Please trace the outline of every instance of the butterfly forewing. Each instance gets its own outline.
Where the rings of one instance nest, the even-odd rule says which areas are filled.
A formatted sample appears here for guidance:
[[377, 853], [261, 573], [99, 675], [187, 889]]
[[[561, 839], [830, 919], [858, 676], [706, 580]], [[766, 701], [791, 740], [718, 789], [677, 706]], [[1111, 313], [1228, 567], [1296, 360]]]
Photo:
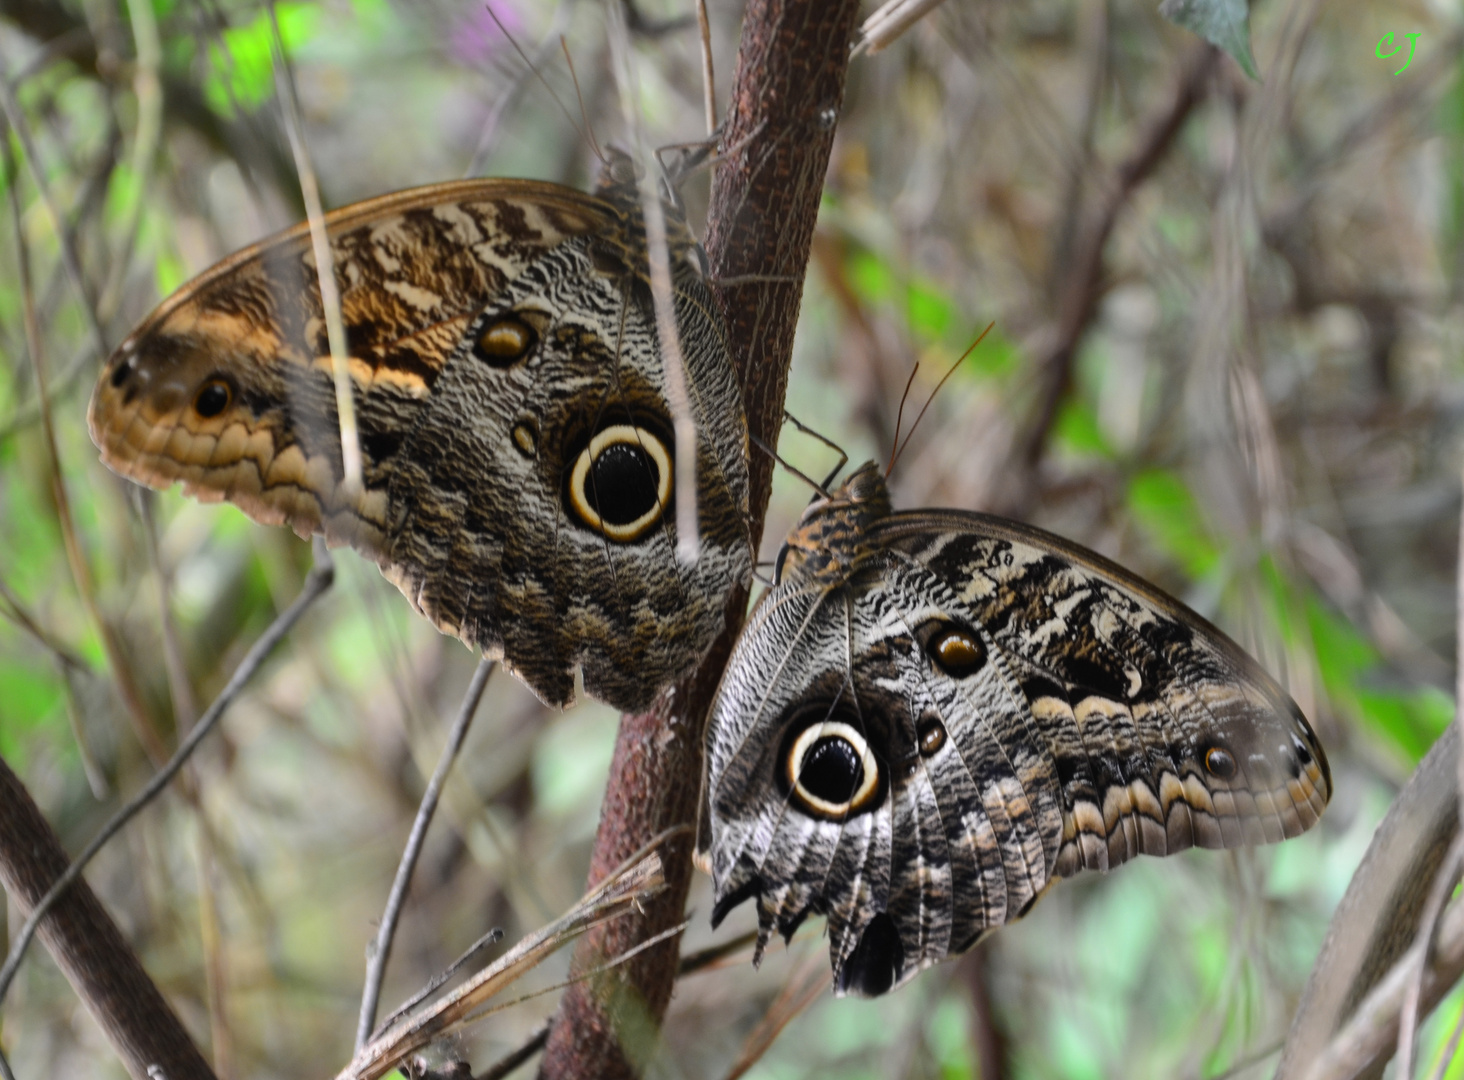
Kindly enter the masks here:
[[577, 666], [590, 693], [623, 708], [639, 708], [694, 663], [720, 626], [725, 592], [747, 572], [745, 426], [723, 331], [679, 220], [673, 234], [675, 295], [697, 430], [701, 557], [693, 568], [678, 563], [669, 513], [673, 423], [644, 272], [644, 242], [635, 195], [609, 188], [601, 198], [533, 181], [483, 180], [416, 189], [346, 208], [327, 217], [346, 337], [365, 484], [354, 492], [345, 485], [332, 369], [309, 233], [301, 226], [228, 259], [180, 290], [135, 331], [110, 360], [93, 398], [89, 423], [109, 467], [158, 488], [180, 480], [189, 495], [234, 501], [255, 518], [360, 548], [442, 629], [499, 656], [548, 702], [568, 702]]

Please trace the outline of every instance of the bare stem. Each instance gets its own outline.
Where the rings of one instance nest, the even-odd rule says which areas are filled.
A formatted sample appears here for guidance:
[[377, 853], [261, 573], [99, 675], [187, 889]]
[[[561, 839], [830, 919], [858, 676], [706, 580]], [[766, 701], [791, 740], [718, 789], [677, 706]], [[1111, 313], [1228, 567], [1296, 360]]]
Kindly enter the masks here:
[[442, 752], [422, 798], [393, 882], [377, 935], [367, 949], [367, 967], [355, 1046], [358, 1052], [367, 1044], [373, 1031], [382, 984], [396, 929], [415, 867], [449, 772], [465, 738], [495, 665], [492, 660], [484, 659], [478, 664]]

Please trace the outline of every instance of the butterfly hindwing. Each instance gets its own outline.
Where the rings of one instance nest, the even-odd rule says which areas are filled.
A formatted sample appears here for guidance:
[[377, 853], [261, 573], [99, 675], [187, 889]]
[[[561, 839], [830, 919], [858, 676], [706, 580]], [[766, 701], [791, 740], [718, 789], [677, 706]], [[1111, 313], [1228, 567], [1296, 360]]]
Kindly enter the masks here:
[[133, 333], [109, 362], [93, 398], [90, 421], [109, 467], [159, 488], [181, 479], [187, 494], [234, 501], [257, 519], [359, 548], [440, 628], [500, 657], [548, 702], [562, 704], [572, 697], [574, 670], [582, 667], [588, 693], [623, 708], [639, 708], [694, 663], [720, 627], [725, 594], [747, 575], [745, 426], [724, 335], [683, 225], [672, 220], [674, 288], [697, 432], [700, 558], [690, 567], [675, 558], [672, 418], [644, 269], [644, 242], [634, 190], [603, 189], [602, 198], [535, 181], [485, 180], [439, 185], [356, 204], [327, 217], [345, 328], [364, 484], [356, 491], [345, 485], [334, 379], [309, 233], [301, 226], [233, 257], [181, 289]]
[[1106, 870], [1135, 855], [1273, 841], [1297, 835], [1316, 821], [1331, 791], [1324, 755], [1300, 710], [1266, 673], [1216, 628], [1121, 567], [1051, 534], [989, 516], [949, 511], [892, 513], [879, 475], [866, 465], [829, 498], [815, 500], [787, 541], [782, 578], [755, 610], [729, 662], [707, 727], [708, 855], [717, 888], [716, 921], [741, 900], [756, 897], [762, 940], [773, 930], [789, 935], [810, 912], [827, 915], [837, 990], [879, 994], [1024, 913], [1054, 880], [1086, 868]]

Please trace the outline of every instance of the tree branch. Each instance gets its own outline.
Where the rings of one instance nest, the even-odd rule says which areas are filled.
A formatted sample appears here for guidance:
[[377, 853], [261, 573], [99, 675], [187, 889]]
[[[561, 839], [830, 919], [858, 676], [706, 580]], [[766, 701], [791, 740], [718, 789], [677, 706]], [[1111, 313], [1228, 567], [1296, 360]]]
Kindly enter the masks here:
[[[84, 880], [79, 880], [53, 905], [38, 934], [78, 994], [100, 1024], [131, 1076], [138, 1080], [150, 1080], [150, 1069], [160, 1069], [171, 1080], [215, 1080], [214, 1074], [118, 928]], [[22, 913], [31, 912], [71, 863], [61, 843], [15, 773], [0, 759], [0, 880]]]
[[[727, 321], [750, 431], [767, 443], [775, 442], [781, 419], [794, 333], [817, 210], [843, 95], [849, 46], [859, 5], [852, 0], [754, 0], [747, 7], [723, 145], [737, 148], [723, 160], [714, 178], [706, 248]], [[592, 884], [653, 836], [670, 827], [695, 822], [699, 796], [704, 718], [746, 608], [747, 592], [738, 587], [728, 601], [728, 626], [695, 674], [661, 697], [649, 713], [622, 717], [589, 875]], [[568, 990], [549, 1036], [540, 1075], [550, 1080], [591, 1075], [610, 1078], [635, 1077], [650, 1057], [678, 970], [675, 938], [602, 976]], [[576, 950], [575, 966], [584, 971], [680, 923], [690, 880], [690, 836], [670, 842], [665, 849], [667, 889], [638, 918], [626, 918], [592, 931]], [[759, 543], [771, 488], [772, 460], [757, 454], [751, 460], [750, 538]]]
[[[1072, 386], [1073, 367], [1079, 345], [1095, 315], [1105, 287], [1105, 248], [1121, 210], [1164, 158], [1195, 107], [1204, 99], [1207, 84], [1219, 53], [1212, 45], [1197, 46], [1187, 58], [1173, 95], [1163, 112], [1152, 120], [1132, 153], [1116, 169], [1116, 182], [1074, 244], [1067, 271], [1057, 289], [1058, 305], [1055, 341], [1036, 365], [1042, 384], [1036, 417], [1017, 455], [1019, 465], [1031, 474], [1039, 465], [1061, 405]], [[1019, 489], [1030, 492], [1032, 484], [1021, 484]]]

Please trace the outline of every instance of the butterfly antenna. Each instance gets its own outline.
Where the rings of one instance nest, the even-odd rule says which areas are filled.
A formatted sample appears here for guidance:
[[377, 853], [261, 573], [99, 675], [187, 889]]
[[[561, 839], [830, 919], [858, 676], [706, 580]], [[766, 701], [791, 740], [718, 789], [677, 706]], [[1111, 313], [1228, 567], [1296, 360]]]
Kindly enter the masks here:
[[602, 164], [606, 163], [607, 159], [598, 144], [589, 120], [588, 115], [572, 57], [568, 49], [566, 38], [561, 34], [560, 39], [561, 48], [564, 54], [575, 90], [586, 137], [593, 153]]
[[[538, 80], [581, 138], [585, 140], [597, 158], [603, 164], [605, 160], [591, 131], [589, 131], [587, 117], [582, 127], [541, 72], [539, 68], [528, 55], [495, 12], [491, 4], [485, 4], [486, 10], [505, 38], [522, 59]], [[561, 44], [568, 60], [568, 51], [561, 34]], [[582, 117], [585, 113], [582, 98], [580, 102]], [[574, 72], [572, 61], [570, 67], [572, 77]], [[576, 93], [580, 90], [576, 79]]]
[[888, 478], [891, 474], [900, 446], [900, 433], [902, 425], [903, 411], [920, 365], [917, 359], [910, 372], [902, 394], [897, 412], [897, 419], [894, 439], [891, 449], [891, 454], [885, 470], [885, 477]]
[[933, 390], [912, 425], [904, 440], [892, 456], [890, 464], [886, 472], [887, 477], [898, 459], [903, 452], [937, 394], [959, 366], [976, 348], [995, 325], [993, 320], [951, 366]]
[[789, 463], [757, 435], [750, 434], [750, 441], [791, 474], [802, 480], [825, 498], [832, 498], [826, 484], [821, 484], [814, 480], [806, 474]]

